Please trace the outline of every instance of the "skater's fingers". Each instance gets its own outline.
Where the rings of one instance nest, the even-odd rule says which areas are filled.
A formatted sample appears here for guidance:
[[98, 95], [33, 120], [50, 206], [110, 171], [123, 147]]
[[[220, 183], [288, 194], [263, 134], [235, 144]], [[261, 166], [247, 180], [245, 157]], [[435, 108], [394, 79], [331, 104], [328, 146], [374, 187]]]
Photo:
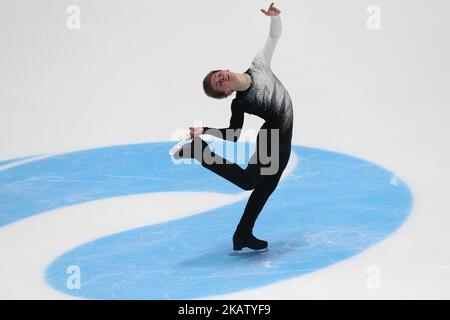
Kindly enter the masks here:
[[267, 15], [268, 14], [267, 11], [263, 10], [265, 9], [260, 9], [262, 13], [263, 13]]

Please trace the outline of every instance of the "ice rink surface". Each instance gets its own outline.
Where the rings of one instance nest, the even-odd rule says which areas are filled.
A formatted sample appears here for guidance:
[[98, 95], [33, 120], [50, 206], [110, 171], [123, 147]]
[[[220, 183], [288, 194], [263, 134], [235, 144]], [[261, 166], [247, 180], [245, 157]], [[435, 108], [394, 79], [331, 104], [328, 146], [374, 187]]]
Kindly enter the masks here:
[[[175, 130], [196, 124], [224, 128], [229, 120], [231, 98], [216, 101], [204, 96], [200, 82], [208, 71], [221, 68], [242, 73], [266, 40], [270, 20], [258, 11], [270, 4], [260, 1], [108, 1], [2, 1], [0, 5], [0, 298], [207, 298], [262, 299], [358, 298], [363, 299], [450, 299], [450, 223], [448, 197], [450, 186], [450, 89], [450, 3], [446, 1], [280, 1], [283, 32], [272, 61], [272, 70], [288, 89], [294, 105], [294, 148], [289, 167], [258, 221], [257, 232], [270, 240], [271, 246], [266, 255], [247, 256], [239, 261], [228, 255], [232, 231], [242, 211], [248, 194], [195, 165], [174, 165], [167, 154]], [[254, 132], [263, 124], [261, 119], [246, 115], [244, 128]], [[379, 11], [380, 29], [371, 29], [369, 23], [374, 4]], [[79, 12], [80, 28], [73, 29], [73, 17]], [[81, 287], [73, 287], [78, 273]]]

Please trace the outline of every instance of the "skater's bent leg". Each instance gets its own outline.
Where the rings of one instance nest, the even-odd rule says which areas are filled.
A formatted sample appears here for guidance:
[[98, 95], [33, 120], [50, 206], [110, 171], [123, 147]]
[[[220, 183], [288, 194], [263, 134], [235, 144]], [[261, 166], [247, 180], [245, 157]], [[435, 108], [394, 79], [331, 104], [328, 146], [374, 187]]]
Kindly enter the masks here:
[[217, 174], [236, 185], [244, 190], [253, 190], [260, 180], [259, 169], [258, 165], [248, 165], [246, 169], [241, 168], [240, 166], [223, 158], [211, 151], [205, 148], [206, 157], [211, 159], [211, 161], [200, 161], [202, 166]]
[[245, 190], [253, 190], [259, 183], [262, 177], [262, 166], [265, 159], [261, 159], [261, 154], [266, 155], [267, 151], [271, 152], [271, 139], [267, 139], [267, 134], [271, 132], [271, 123], [265, 122], [258, 133], [256, 144], [256, 151], [250, 159], [246, 169], [241, 168], [240, 166], [221, 157], [210, 150], [206, 142], [200, 139], [203, 146], [201, 151], [203, 158], [195, 157], [204, 167], [217, 174], [241, 188]]

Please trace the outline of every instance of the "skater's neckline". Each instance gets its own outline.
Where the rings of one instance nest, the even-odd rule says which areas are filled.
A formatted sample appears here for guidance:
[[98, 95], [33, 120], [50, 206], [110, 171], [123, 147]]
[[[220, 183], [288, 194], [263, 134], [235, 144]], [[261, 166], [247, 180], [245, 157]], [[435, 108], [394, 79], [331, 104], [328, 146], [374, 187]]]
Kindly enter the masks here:
[[248, 74], [250, 76], [251, 80], [250, 86], [245, 90], [241, 91], [237, 91], [237, 94], [242, 95], [247, 93], [252, 89], [253, 83], [253, 77], [252, 77], [250, 69], [247, 69], [244, 73]]

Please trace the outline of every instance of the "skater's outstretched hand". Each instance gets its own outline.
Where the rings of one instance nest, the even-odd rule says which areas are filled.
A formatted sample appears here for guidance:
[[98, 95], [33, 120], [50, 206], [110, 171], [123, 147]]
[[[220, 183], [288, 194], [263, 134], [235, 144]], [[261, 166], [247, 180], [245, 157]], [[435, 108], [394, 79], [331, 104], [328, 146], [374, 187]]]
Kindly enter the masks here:
[[189, 127], [190, 133], [190, 138], [192, 139], [202, 134], [203, 134], [203, 127]]
[[281, 12], [278, 8], [274, 7], [274, 3], [271, 3], [267, 11], [263, 9], [261, 9], [261, 12], [268, 16], [276, 16], [280, 14]]

